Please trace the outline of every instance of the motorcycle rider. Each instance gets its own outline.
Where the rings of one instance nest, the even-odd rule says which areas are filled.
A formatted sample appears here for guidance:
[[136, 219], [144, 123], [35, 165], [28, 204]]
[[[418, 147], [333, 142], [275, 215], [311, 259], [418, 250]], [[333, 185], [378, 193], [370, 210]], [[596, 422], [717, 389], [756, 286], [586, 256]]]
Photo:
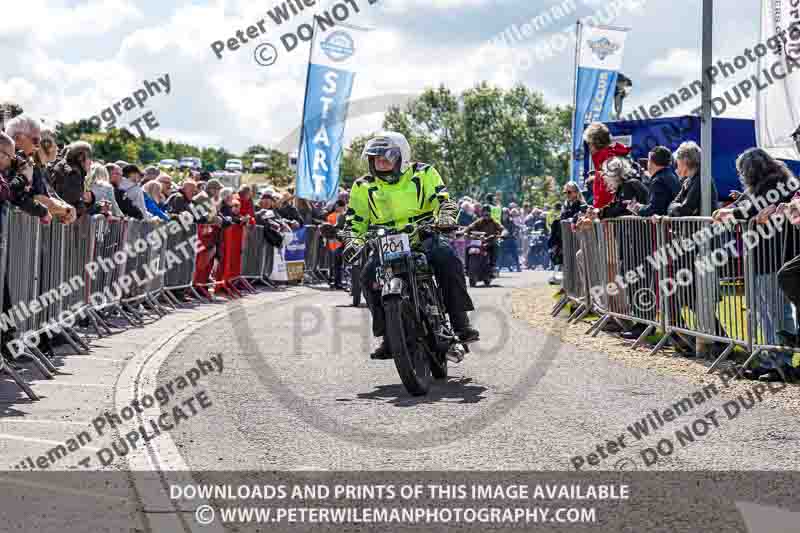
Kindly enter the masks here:
[[[487, 204], [482, 209], [482, 213], [481, 217], [471, 224], [465, 229], [465, 233], [476, 232], [484, 233], [487, 237], [494, 236], [500, 237], [505, 228], [494, 219], [491, 210], [491, 206]], [[492, 269], [494, 269], [496, 264], [497, 248], [496, 244], [489, 247], [489, 262]]]
[[[380, 132], [366, 144], [361, 157], [368, 160], [370, 173], [355, 182], [351, 190], [349, 206], [346, 215], [346, 227], [349, 232], [344, 234], [345, 245], [344, 258], [351, 259], [364, 244], [363, 237], [371, 225], [389, 225], [398, 229], [410, 229], [423, 220], [434, 221], [441, 226], [455, 226], [456, 205], [450, 199], [445, 185], [436, 169], [428, 164], [411, 162], [411, 148], [405, 137], [398, 132]], [[450, 317], [452, 327], [462, 343], [478, 340], [480, 334], [470, 324], [467, 312], [475, 309], [468, 294], [461, 261], [444, 237], [435, 234], [420, 243], [442, 291], [443, 303]], [[376, 269], [380, 260], [373, 253], [362, 270], [361, 281], [367, 304], [372, 316], [372, 329], [375, 337], [384, 337], [380, 345], [371, 355], [371, 359], [391, 359], [384, 335], [386, 327], [380, 292], [375, 285]]]

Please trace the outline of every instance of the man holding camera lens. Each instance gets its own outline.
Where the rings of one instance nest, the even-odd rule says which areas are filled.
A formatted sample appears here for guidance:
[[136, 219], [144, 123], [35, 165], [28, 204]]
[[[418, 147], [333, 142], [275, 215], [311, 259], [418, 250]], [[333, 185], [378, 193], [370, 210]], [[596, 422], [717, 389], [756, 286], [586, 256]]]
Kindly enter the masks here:
[[[25, 194], [45, 208], [49, 212], [43, 216], [44, 221], [49, 222], [51, 215], [59, 218], [67, 224], [75, 219], [75, 209], [48, 190], [46, 162], [40, 157], [42, 165], [34, 165], [34, 155], [38, 152], [42, 153], [42, 134], [41, 127], [38, 121], [26, 115], [19, 115], [7, 123], [6, 132], [13, 140], [16, 146], [17, 154], [27, 163], [24, 165], [20, 164], [20, 168], [23, 168], [28, 181], [28, 186], [25, 190]], [[17, 204], [24, 210], [33, 214], [21, 204]]]
[[21, 151], [17, 152], [14, 140], [4, 133], [0, 133], [0, 179], [0, 202], [9, 201], [16, 205], [29, 214], [36, 217], [48, 217], [48, 212], [46, 208], [34, 200], [31, 192], [31, 186], [33, 174], [33, 167]]

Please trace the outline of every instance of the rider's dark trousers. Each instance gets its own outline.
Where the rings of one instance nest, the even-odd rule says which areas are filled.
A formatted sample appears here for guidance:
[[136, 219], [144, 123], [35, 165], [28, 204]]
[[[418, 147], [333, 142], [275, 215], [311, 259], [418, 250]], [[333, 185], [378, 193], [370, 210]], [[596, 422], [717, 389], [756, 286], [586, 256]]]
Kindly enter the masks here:
[[[429, 263], [432, 267], [438, 283], [441, 289], [445, 308], [450, 316], [453, 327], [459, 329], [467, 324], [459, 324], [458, 321], [466, 320], [466, 311], [474, 310], [473, 303], [467, 291], [463, 264], [447, 241], [442, 237], [432, 237], [422, 243], [423, 249]], [[385, 320], [380, 291], [374, 287], [378, 257], [373, 253], [366, 263], [362, 271], [361, 280], [367, 304], [371, 312], [373, 321], [372, 325], [373, 333], [376, 337], [383, 337], [385, 330]]]

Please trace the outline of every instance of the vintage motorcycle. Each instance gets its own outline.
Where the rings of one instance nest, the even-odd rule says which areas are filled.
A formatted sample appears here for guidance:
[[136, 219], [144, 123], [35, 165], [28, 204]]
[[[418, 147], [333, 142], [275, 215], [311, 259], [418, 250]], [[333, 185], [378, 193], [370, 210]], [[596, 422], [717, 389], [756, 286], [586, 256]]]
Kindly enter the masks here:
[[490, 260], [491, 249], [497, 246], [497, 240], [495, 235], [487, 235], [482, 232], [471, 232], [465, 236], [467, 241], [465, 250], [466, 266], [466, 270], [470, 287], [475, 287], [478, 282], [483, 282], [486, 286], [490, 285], [492, 280], [496, 277], [495, 272]]
[[[396, 368], [405, 387], [414, 396], [427, 394], [434, 378], [446, 379], [448, 370], [448, 359], [458, 363], [470, 349], [457, 338], [451, 327], [444, 307], [440, 288], [424, 253], [412, 248], [410, 243], [419, 237], [420, 242], [428, 237], [454, 230], [455, 228], [424, 224], [409, 232], [378, 226], [371, 227], [364, 237], [366, 254], [377, 254], [378, 262], [375, 281], [381, 292], [381, 303], [385, 313], [387, 346], [393, 355]], [[359, 256], [360, 252], [347, 258], [351, 261]]]

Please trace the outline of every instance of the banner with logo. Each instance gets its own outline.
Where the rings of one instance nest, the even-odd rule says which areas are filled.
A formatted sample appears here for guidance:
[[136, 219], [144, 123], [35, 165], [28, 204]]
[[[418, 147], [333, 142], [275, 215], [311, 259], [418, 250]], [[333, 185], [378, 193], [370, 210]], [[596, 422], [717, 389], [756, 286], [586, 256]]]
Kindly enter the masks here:
[[586, 124], [597, 121], [605, 121], [609, 120], [613, 104], [618, 71], [621, 69], [625, 42], [628, 30], [603, 26], [592, 26], [579, 24], [577, 32], [575, 106], [573, 121], [573, 137], [571, 173], [573, 178], [579, 185], [583, 184], [583, 166], [584, 154], [582, 135]]
[[271, 280], [280, 281], [302, 281], [304, 276], [304, 272], [306, 241], [306, 228], [300, 228], [289, 233], [284, 234], [284, 245], [279, 248], [274, 248], [273, 268], [270, 277]]
[[770, 48], [765, 56], [759, 56], [758, 71], [770, 71], [775, 82], [756, 92], [756, 112], [755, 116], [757, 144], [775, 157], [785, 159], [800, 159], [800, 149], [793, 135], [800, 137], [800, 76], [797, 72], [800, 67], [800, 11], [797, 0], [762, 0], [761, 27], [761, 42], [765, 42], [774, 36], [782, 34], [788, 37], [787, 42], [779, 44], [776, 51]]
[[298, 153], [296, 186], [297, 196], [313, 201], [329, 201], [338, 195], [340, 162], [344, 147], [343, 139], [350, 98], [357, 65], [368, 49], [366, 37], [368, 30], [339, 23], [332, 29], [322, 33], [316, 27], [312, 38], [299, 149]]

